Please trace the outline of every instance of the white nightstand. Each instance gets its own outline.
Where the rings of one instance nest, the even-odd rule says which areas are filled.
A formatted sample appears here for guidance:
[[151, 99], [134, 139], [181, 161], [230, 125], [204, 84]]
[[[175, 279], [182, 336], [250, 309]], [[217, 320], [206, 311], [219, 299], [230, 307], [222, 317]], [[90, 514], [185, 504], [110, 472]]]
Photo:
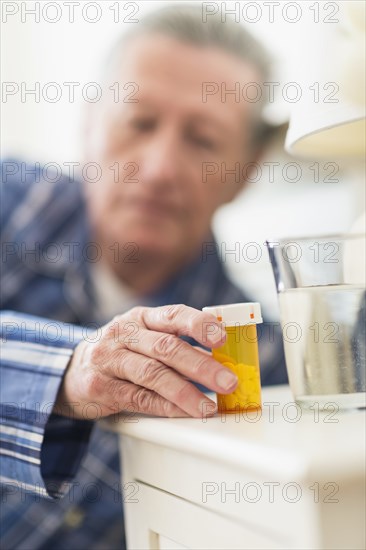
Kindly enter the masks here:
[[122, 484], [128, 545], [128, 549], [262, 549], [365, 549], [365, 451], [366, 411], [340, 412], [331, 404], [327, 412], [301, 411], [294, 403], [288, 387], [278, 386], [263, 390], [263, 409], [261, 414], [229, 415], [204, 420], [155, 418], [131, 414], [121, 417], [117, 423], [109, 420], [105, 427], [119, 432], [123, 475]]

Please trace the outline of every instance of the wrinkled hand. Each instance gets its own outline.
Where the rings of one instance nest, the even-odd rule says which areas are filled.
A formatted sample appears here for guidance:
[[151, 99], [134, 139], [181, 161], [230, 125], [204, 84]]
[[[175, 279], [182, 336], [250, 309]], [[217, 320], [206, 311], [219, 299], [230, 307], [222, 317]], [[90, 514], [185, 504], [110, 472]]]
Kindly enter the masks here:
[[82, 341], [76, 348], [67, 370], [53, 412], [76, 418], [95, 419], [125, 410], [159, 416], [176, 417], [189, 416], [196, 417], [209, 416], [216, 412], [216, 405], [187, 379], [195, 381], [217, 392], [230, 394], [238, 384], [236, 376], [207, 354], [180, 339], [181, 335], [190, 336], [205, 347], [218, 347], [225, 341], [226, 335], [223, 326], [212, 314], [200, 311], [184, 305], [171, 305], [155, 308], [137, 307], [122, 315], [116, 317], [99, 331], [100, 337], [93, 343]]

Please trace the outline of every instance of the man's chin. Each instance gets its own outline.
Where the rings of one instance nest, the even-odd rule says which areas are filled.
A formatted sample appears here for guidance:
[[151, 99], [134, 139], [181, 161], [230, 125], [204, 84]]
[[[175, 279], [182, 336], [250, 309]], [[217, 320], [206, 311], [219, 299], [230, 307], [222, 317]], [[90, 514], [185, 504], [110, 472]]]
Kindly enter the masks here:
[[151, 263], [152, 262], [163, 261], [168, 258], [178, 257], [184, 254], [184, 249], [180, 241], [166, 238], [170, 235], [165, 234], [164, 236], [144, 235], [132, 235], [122, 242], [116, 240], [114, 245], [126, 257], [125, 261], [128, 261], [137, 263], [138, 261]]

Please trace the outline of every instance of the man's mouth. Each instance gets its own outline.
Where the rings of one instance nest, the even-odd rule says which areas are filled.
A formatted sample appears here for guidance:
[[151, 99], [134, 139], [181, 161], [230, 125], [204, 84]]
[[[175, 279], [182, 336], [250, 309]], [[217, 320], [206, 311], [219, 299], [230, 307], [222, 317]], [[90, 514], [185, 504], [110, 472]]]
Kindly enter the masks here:
[[153, 199], [147, 199], [135, 198], [127, 201], [125, 206], [129, 209], [134, 210], [134, 209], [142, 213], [147, 216], [160, 217], [172, 217], [181, 216], [182, 213], [180, 208], [174, 203], [170, 202], [157, 200]]

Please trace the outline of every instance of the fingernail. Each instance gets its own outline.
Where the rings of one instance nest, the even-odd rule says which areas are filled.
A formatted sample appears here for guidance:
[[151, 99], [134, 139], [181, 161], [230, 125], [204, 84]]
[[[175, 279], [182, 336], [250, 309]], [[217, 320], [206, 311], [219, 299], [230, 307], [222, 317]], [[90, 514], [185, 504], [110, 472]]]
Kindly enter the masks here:
[[219, 386], [224, 390], [226, 391], [227, 390], [234, 389], [238, 381], [237, 376], [228, 370], [220, 370], [216, 377], [216, 381]]

